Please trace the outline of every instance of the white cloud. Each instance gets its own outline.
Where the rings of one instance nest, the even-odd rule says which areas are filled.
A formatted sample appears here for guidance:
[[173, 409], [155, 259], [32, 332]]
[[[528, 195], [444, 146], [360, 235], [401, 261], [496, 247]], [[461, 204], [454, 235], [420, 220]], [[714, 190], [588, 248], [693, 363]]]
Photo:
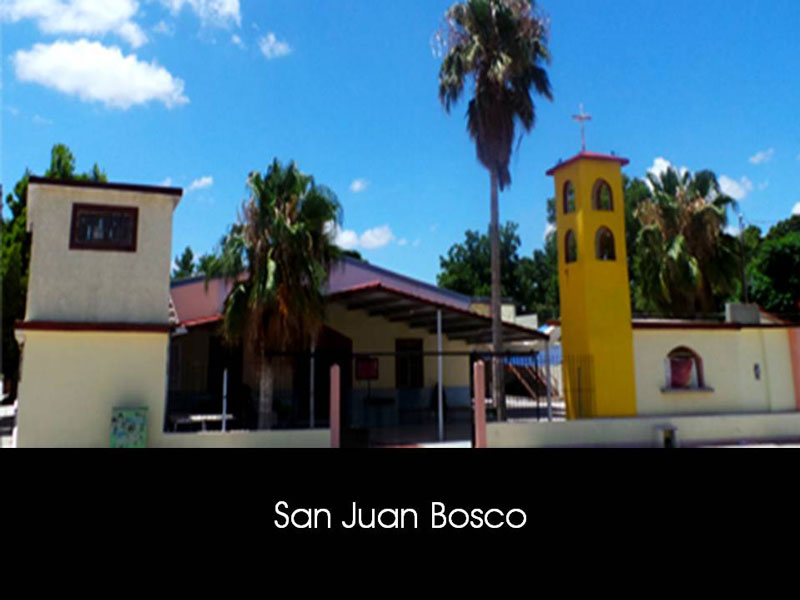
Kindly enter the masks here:
[[729, 235], [736, 237], [738, 237], [740, 233], [740, 230], [738, 226], [733, 225], [729, 225], [724, 228], [724, 232]]
[[407, 246], [408, 244], [409, 243], [407, 238], [401, 238], [397, 240], [397, 244], [402, 247], [403, 246]]
[[214, 181], [212, 176], [204, 176], [194, 180], [189, 186], [188, 191], [191, 191], [208, 188], [212, 186]]
[[368, 229], [359, 235], [356, 231], [343, 229], [333, 226], [327, 228], [327, 232], [332, 232], [335, 243], [341, 247], [348, 250], [359, 248], [367, 250], [372, 250], [384, 247], [392, 242], [396, 239], [389, 225], [384, 225], [377, 227]]
[[757, 152], [755, 155], [749, 158], [749, 163], [756, 165], [762, 164], [768, 162], [773, 158], [774, 154], [774, 148], [769, 148], [769, 149]]
[[666, 159], [662, 157], [657, 157], [654, 161], [653, 165], [649, 168], [647, 172], [653, 174], [654, 176], [659, 177], [664, 173], [671, 167], [672, 167], [672, 163]]
[[366, 230], [360, 237], [359, 240], [361, 246], [366, 249], [376, 249], [385, 246], [395, 239], [394, 235], [388, 225], [382, 226]]
[[354, 231], [350, 230], [338, 230], [334, 238], [336, 244], [345, 249], [355, 249], [359, 244], [358, 234]]
[[657, 157], [654, 161], [653, 165], [646, 171], [658, 178], [668, 170], [672, 168], [677, 170], [678, 174], [681, 176], [688, 172], [688, 167], [684, 166], [676, 169], [675, 165], [665, 158], [663, 157]]
[[154, 62], [148, 63], [141, 61], [133, 54], [124, 56], [118, 47], [107, 47], [98, 42], [93, 42], [83, 39], [74, 42], [58, 41], [51, 44], [35, 44], [31, 50], [19, 50], [12, 57], [16, 75], [20, 81], [40, 84], [68, 95], [76, 96], [85, 102], [100, 102], [111, 108], [126, 110], [135, 105], [156, 101], [161, 102], [168, 108], [188, 103], [189, 99], [184, 94], [184, 81], [174, 77], [165, 69]]
[[153, 28], [153, 31], [159, 34], [171, 36], [175, 33], [173, 27], [168, 24], [163, 20], [160, 20]]
[[240, 37], [239, 35], [233, 34], [231, 38], [232, 43], [241, 48], [245, 47], [244, 43]]
[[168, 187], [172, 186], [172, 179], [171, 177], [167, 177], [157, 185], [164, 187]]
[[556, 227], [553, 223], [548, 223], [546, 227], [544, 232], [543, 239], [546, 241], [550, 236], [556, 232]]
[[130, 22], [126, 22], [117, 31], [118, 35], [128, 42], [133, 48], [138, 48], [146, 43], [148, 40], [147, 36], [137, 24]]
[[799, 202], [793, 207], [791, 215], [792, 214], [794, 216], [800, 216], [800, 202]]
[[211, 25], [227, 27], [234, 23], [237, 27], [241, 25], [241, 16], [239, 0], [161, 0], [162, 4], [166, 5], [173, 14], [180, 12], [183, 8], [188, 6], [200, 19], [204, 25]]
[[37, 125], [44, 126], [53, 124], [53, 121], [42, 116], [36, 113], [32, 118], [32, 122]]
[[272, 59], [281, 57], [289, 54], [292, 50], [288, 43], [284, 41], [279, 41], [273, 32], [269, 32], [267, 35], [259, 39], [259, 46], [261, 51], [267, 59]]
[[753, 190], [753, 184], [747, 177], [743, 177], [738, 181], [734, 180], [726, 175], [722, 175], [719, 179], [719, 184], [722, 192], [735, 200], [740, 201], [744, 199], [749, 192]]
[[116, 33], [135, 48], [146, 43], [147, 37], [139, 26], [131, 20], [139, 10], [138, 0], [4, 0], [0, 7], [0, 19], [11, 22], [18, 22], [22, 20], [34, 20], [41, 31], [48, 34], [67, 34], [93, 36]]
[[364, 179], [359, 178], [352, 181], [349, 187], [350, 191], [354, 193], [359, 193], [363, 192], [367, 190], [370, 184], [370, 182]]

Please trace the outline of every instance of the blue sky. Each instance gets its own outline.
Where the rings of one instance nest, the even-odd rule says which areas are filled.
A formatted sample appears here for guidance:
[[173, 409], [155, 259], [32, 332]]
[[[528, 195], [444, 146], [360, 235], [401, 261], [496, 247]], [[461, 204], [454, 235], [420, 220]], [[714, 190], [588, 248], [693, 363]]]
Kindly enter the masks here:
[[[190, 244], [197, 254], [210, 250], [234, 219], [246, 195], [245, 178], [252, 169], [264, 170], [274, 157], [291, 160], [335, 191], [344, 207], [343, 242], [355, 246], [371, 262], [428, 281], [435, 281], [441, 255], [469, 229], [485, 229], [489, 214], [488, 175], [477, 162], [464, 125], [464, 103], [448, 117], [437, 101], [438, 61], [430, 45], [450, 0], [373, 1], [229, 0], [2, 0], [2, 182], [8, 190], [28, 167], [41, 174], [53, 143], [67, 143], [84, 171], [97, 161], [114, 181], [182, 186], [186, 193], [175, 215], [173, 256]], [[512, 188], [501, 196], [501, 220], [518, 221], [525, 255], [541, 246], [546, 225], [545, 200], [553, 191], [546, 169], [580, 149], [579, 129], [570, 119], [581, 102], [594, 117], [586, 129], [589, 150], [618, 153], [632, 159], [625, 173], [636, 177], [667, 160], [680, 167], [713, 169], [740, 203], [747, 222], [766, 227], [800, 209], [800, 119], [797, 114], [800, 85], [799, 3], [794, 0], [745, 1], [551, 0], [539, 4], [551, 18], [551, 77], [556, 101], [537, 100], [538, 124], [512, 159]]]

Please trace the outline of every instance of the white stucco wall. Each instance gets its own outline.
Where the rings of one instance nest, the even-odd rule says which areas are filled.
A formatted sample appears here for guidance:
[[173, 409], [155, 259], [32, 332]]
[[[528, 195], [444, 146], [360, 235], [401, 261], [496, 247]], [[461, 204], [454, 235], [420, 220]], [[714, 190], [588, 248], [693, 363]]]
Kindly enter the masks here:
[[166, 360], [168, 333], [25, 331], [22, 372], [19, 391], [18, 440], [19, 447], [109, 447], [112, 408], [148, 408], [148, 439], [151, 444], [160, 437], [163, 424], [166, 387]]
[[[731, 413], [744, 412], [786, 412], [795, 410], [794, 390], [788, 334], [785, 328], [745, 328], [741, 329], [634, 329], [634, 348], [638, 415], [662, 415]], [[702, 358], [705, 384], [714, 391], [663, 392], [666, 382], [664, 361], [671, 351], [682, 346], [689, 347]], [[757, 363], [761, 370], [760, 381], [755, 378], [754, 368]]]
[[489, 448], [608, 447], [658, 447], [660, 430], [667, 428], [675, 428], [679, 445], [690, 446], [723, 444], [784, 442], [800, 440], [800, 413], [780, 414], [763, 413], [742, 415], [694, 415], [628, 418], [620, 419], [591, 419], [576, 421], [547, 423], [523, 422], [491, 423], [487, 424], [487, 440]]

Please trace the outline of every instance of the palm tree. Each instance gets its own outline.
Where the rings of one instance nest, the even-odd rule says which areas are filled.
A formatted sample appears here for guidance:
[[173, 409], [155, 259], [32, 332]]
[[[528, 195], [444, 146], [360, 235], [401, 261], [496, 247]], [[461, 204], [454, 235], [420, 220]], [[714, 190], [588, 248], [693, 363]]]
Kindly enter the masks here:
[[453, 5], [446, 13], [446, 28], [439, 36], [446, 49], [439, 76], [439, 98], [448, 114], [461, 96], [467, 83], [474, 86], [474, 94], [467, 109], [467, 129], [476, 146], [478, 160], [490, 173], [491, 195], [491, 291], [492, 341], [495, 354], [492, 364], [493, 394], [500, 419], [505, 419], [505, 402], [503, 390], [503, 366], [499, 355], [502, 351], [501, 291], [498, 186], [501, 191], [511, 183], [509, 164], [517, 124], [529, 133], [534, 126], [536, 113], [531, 90], [552, 101], [550, 80], [542, 64], [549, 61], [547, 24], [537, 12], [533, 0], [468, 0]]
[[706, 170], [692, 174], [687, 171], [680, 173], [671, 167], [660, 175], [648, 174], [650, 197], [639, 204], [636, 215], [642, 226], [636, 241], [637, 248], [634, 263], [635, 276], [637, 283], [637, 308], [656, 311], [664, 316], [687, 317], [698, 313], [711, 314], [719, 310], [722, 301], [735, 291], [739, 275], [739, 252], [735, 238], [725, 232], [728, 208], [736, 208], [736, 201], [722, 193], [714, 172]]
[[284, 168], [276, 159], [263, 176], [256, 171], [247, 178], [251, 197], [244, 202], [241, 217], [222, 241], [220, 254], [206, 273], [207, 278], [221, 275], [234, 284], [224, 304], [223, 338], [230, 343], [244, 341], [259, 359], [259, 429], [273, 426], [272, 407], [274, 374], [273, 361], [275, 354], [306, 348], [321, 329], [324, 317], [324, 290], [330, 267], [339, 256], [339, 250], [331, 237], [341, 219], [341, 209], [334, 193], [326, 187], [315, 184], [313, 177], [303, 174], [294, 163]]

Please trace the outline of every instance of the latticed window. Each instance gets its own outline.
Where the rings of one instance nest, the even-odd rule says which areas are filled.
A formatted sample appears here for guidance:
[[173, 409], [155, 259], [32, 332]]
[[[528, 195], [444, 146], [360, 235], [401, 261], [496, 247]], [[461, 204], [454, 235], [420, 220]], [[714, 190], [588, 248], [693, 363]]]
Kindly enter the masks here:
[[138, 208], [87, 204], [73, 204], [70, 244], [70, 249], [87, 250], [100, 250], [135, 251], [137, 243]]

